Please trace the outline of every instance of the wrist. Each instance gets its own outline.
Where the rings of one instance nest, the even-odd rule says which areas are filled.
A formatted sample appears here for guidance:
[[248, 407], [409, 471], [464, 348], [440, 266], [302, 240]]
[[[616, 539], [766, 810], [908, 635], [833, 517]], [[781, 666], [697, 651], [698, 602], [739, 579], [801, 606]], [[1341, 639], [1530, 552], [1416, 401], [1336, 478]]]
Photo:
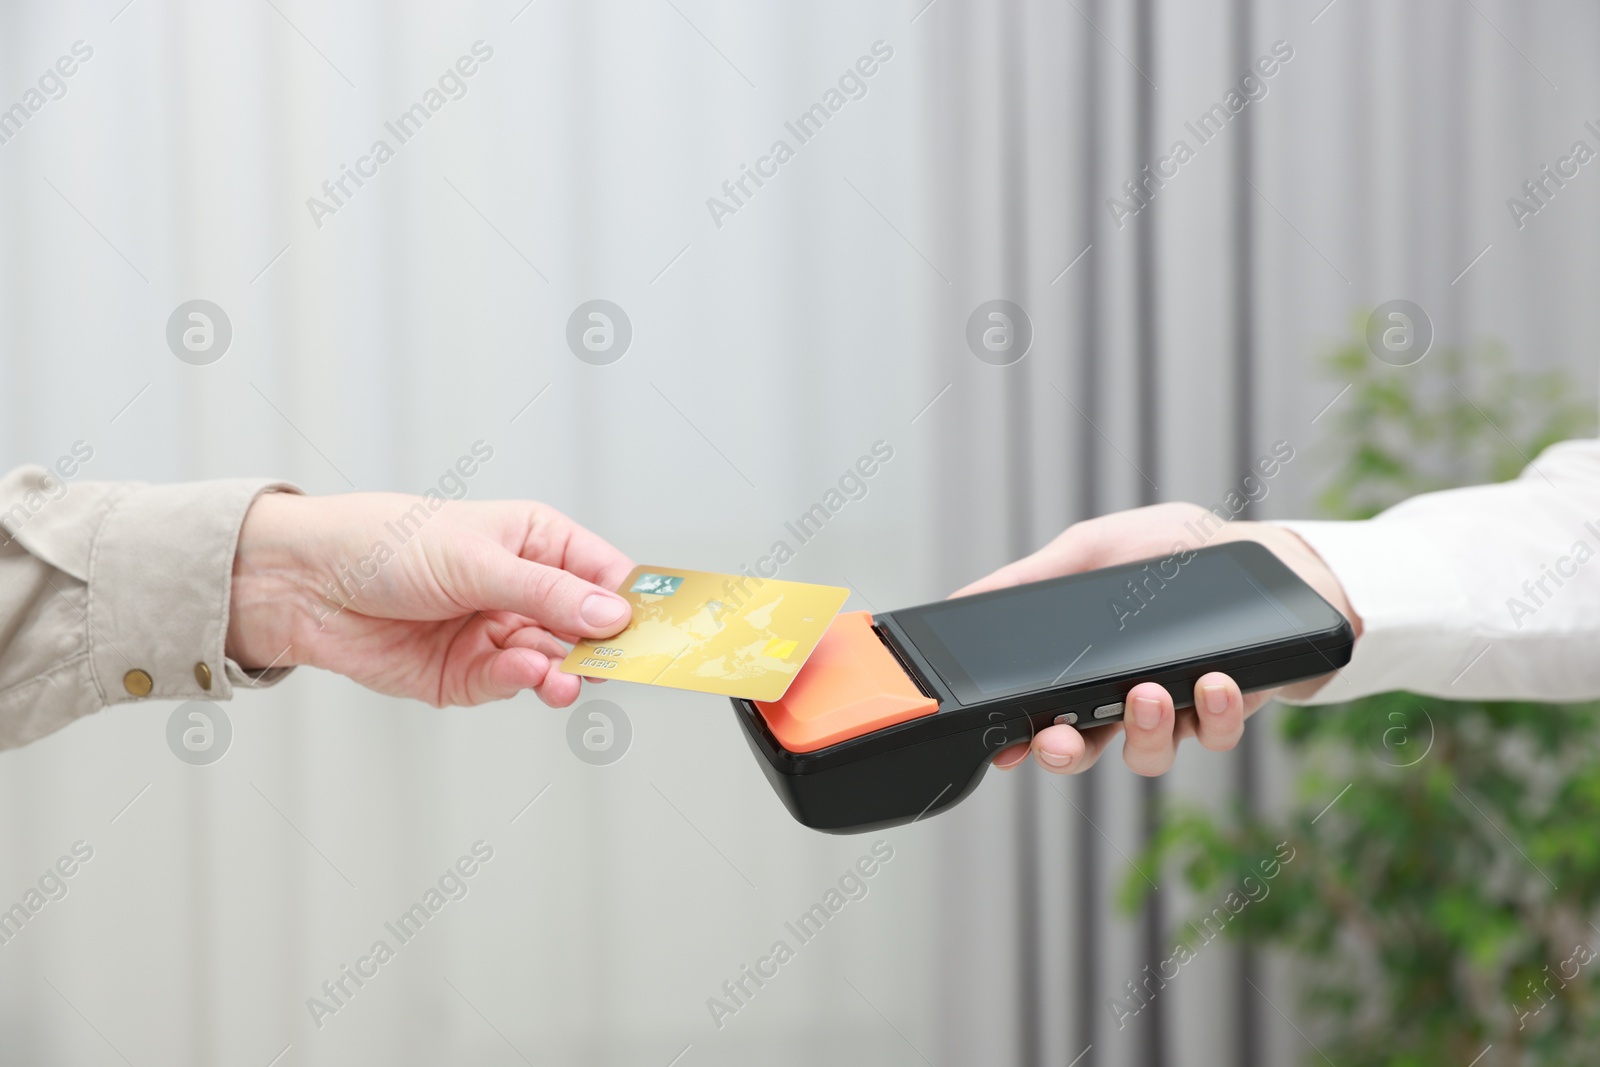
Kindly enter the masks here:
[[1355, 637], [1360, 638], [1363, 627], [1362, 620], [1351, 604], [1341, 582], [1331, 568], [1316, 550], [1295, 532], [1285, 527], [1266, 522], [1236, 522], [1229, 525], [1219, 539], [1234, 540], [1253, 540], [1265, 545], [1302, 579], [1350, 621]]
[[[1250, 539], [1265, 545], [1350, 622], [1355, 638], [1360, 639], [1363, 629], [1362, 619], [1351, 604], [1342, 584], [1332, 569], [1315, 549], [1292, 530], [1274, 524], [1261, 522], [1235, 522], [1224, 533], [1228, 540]], [[1332, 675], [1326, 675], [1286, 686], [1280, 693], [1289, 701], [1309, 701], [1324, 687]]]
[[316, 594], [306, 550], [310, 537], [309, 510], [316, 505], [312, 498], [289, 493], [271, 492], [259, 495], [246, 513], [236, 548], [232, 572], [226, 655], [246, 669], [291, 666], [308, 662], [307, 624], [315, 618]]

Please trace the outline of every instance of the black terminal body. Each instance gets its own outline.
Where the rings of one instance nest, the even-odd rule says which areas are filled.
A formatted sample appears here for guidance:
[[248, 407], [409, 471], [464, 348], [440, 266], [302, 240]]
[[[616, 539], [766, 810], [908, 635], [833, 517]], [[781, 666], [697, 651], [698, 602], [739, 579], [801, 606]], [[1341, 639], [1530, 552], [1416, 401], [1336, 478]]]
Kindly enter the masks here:
[[1195, 682], [1212, 670], [1230, 674], [1247, 693], [1331, 673], [1349, 662], [1355, 638], [1349, 621], [1263, 546], [1252, 542], [1232, 542], [1124, 565], [875, 615], [872, 629], [924, 695], [938, 702], [936, 712], [805, 753], [785, 750], [753, 702], [735, 698], [734, 710], [770, 782], [797, 821], [821, 831], [851, 833], [911, 822], [949, 808], [973, 791], [995, 754], [1058, 721], [1089, 729], [1121, 720], [1123, 698], [1134, 685], [1148, 681], [1164, 685], [1179, 708], [1192, 706]]

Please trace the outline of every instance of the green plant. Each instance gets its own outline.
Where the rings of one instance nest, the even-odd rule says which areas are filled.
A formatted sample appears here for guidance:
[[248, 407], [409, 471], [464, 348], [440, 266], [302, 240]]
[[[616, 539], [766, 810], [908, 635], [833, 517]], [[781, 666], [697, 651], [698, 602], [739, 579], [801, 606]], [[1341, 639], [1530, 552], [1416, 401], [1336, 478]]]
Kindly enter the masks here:
[[[1286, 743], [1301, 761], [1300, 800], [1284, 813], [1225, 817], [1194, 809], [1168, 811], [1139, 866], [1175, 865], [1202, 901], [1215, 902], [1253, 876], [1263, 895], [1218, 923], [1229, 937], [1298, 956], [1305, 985], [1298, 1023], [1317, 1040], [1305, 1061], [1353, 1067], [1600, 1064], [1600, 926], [1590, 924], [1600, 905], [1600, 704], [1548, 705], [1519, 702], [1456, 702], [1392, 692], [1338, 706], [1282, 709], [1277, 714]], [[1328, 413], [1333, 474], [1319, 506], [1331, 518], [1364, 518], [1414, 493], [1511, 477], [1547, 444], [1593, 431], [1589, 414], [1560, 375], [1518, 372], [1498, 348], [1444, 349], [1405, 369], [1380, 364], [1357, 339], [1331, 354], [1326, 366], [1349, 390]], [[1293, 854], [1268, 884], [1260, 879], [1260, 864], [1283, 841]], [[1133, 874], [1124, 887], [1124, 904], [1136, 908], [1148, 884]], [[1180, 942], [1198, 951], [1203, 925], [1190, 924]]]

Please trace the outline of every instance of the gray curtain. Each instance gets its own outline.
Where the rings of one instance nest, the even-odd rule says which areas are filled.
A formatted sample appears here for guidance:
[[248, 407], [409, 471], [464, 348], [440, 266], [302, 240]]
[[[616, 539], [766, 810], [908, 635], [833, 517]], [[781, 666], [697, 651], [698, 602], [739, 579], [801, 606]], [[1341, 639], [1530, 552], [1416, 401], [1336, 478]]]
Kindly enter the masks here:
[[[341, 8], [119, 0], [89, 9], [14, 3], [0, 13], [0, 106], [23, 104], [0, 149], [0, 465], [52, 460], [82, 439], [96, 450], [84, 477], [165, 480], [275, 473], [317, 492], [425, 489], [478, 440], [495, 448], [469, 494], [548, 500], [647, 562], [730, 571], [755, 561], [877, 441], [894, 456], [783, 569], [783, 577], [851, 586], [851, 608], [883, 610], [939, 597], [1089, 515], [1157, 500], [1218, 501], [1276, 439], [1297, 450], [1258, 514], [1303, 515], [1319, 482], [1320, 414], [1342, 387], [1315, 369], [1361, 308], [1404, 297], [1426, 308], [1442, 344], [1499, 338], [1524, 365], [1561, 366], [1595, 389], [1597, 177], [1586, 166], [1519, 227], [1505, 201], [1592, 131], [1598, 13], [1588, 4], [1034, 0], [755, 8], [693, 0]], [[858, 838], [814, 835], [780, 809], [720, 699], [613, 685], [634, 733], [623, 760], [592, 767], [567, 746], [568, 715], [533, 701], [439, 712], [307, 671], [231, 703], [232, 749], [208, 768], [179, 762], [163, 739], [171, 705], [119, 707], [0, 760], [0, 905], [8, 906], [77, 840], [95, 857], [0, 955], [0, 1063], [883, 1063], [1278, 1064], [1308, 1056], [1290, 962], [1210, 947], [1124, 1029], [1107, 1006], [1196, 902], [1160, 872], [1157, 910], [1128, 916], [1115, 904], [1156, 802], [1275, 804], [1294, 789], [1266, 711], [1254, 725], [1253, 753], [1188, 753], [1158, 787], [1108, 760], [1083, 779], [995, 773], [958, 809], [914, 826]], [[468, 889], [330, 1017], [306, 1005], [477, 841], [495, 850]], [[880, 839], [895, 858], [719, 1028], [708, 1004]], [[493, 51], [364, 184], [324, 192], [480, 41]], [[200, 368], [174, 358], [163, 333], [175, 307], [199, 297], [225, 308], [235, 337], [224, 359]], [[1008, 367], [980, 362], [964, 337], [973, 309], [996, 298], [1022, 306], [1034, 331], [1028, 355]], [[615, 364], [583, 363], [566, 345], [568, 316], [592, 298], [624, 307], [634, 339]], [[1204, 143], [1190, 130], [1279, 41], [1293, 52]], [[803, 141], [787, 129], [833, 89], [840, 106]], [[1124, 191], [1148, 163], [1172, 174], [1143, 206]], [[46, 77], [79, 40], [93, 51], [68, 77]], [[840, 82], [881, 40], [872, 75]], [[781, 138], [793, 157], [762, 165]], [[1181, 138], [1194, 156], [1163, 165]]]

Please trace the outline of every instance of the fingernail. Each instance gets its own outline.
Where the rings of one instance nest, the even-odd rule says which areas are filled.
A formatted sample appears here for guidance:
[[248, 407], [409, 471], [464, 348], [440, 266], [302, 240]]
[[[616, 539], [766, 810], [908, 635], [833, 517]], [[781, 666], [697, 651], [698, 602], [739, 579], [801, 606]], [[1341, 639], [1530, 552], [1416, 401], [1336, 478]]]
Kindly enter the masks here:
[[1136, 725], [1141, 728], [1147, 730], [1154, 729], [1159, 726], [1161, 718], [1161, 710], [1159, 702], [1150, 697], [1143, 696], [1132, 699], [1131, 704], [1131, 712]]
[[581, 607], [581, 615], [585, 622], [592, 626], [602, 627], [612, 625], [621, 619], [629, 611], [626, 602], [618, 598], [597, 594], [593, 594], [586, 598]]
[[1073, 756], [1067, 753], [1055, 752], [1041, 745], [1037, 751], [1038, 758], [1050, 767], [1061, 769], [1068, 767], [1073, 761]]
[[1220, 684], [1208, 684], [1201, 687], [1202, 696], [1206, 712], [1214, 714], [1222, 714], [1227, 710], [1229, 701], [1226, 687]]

